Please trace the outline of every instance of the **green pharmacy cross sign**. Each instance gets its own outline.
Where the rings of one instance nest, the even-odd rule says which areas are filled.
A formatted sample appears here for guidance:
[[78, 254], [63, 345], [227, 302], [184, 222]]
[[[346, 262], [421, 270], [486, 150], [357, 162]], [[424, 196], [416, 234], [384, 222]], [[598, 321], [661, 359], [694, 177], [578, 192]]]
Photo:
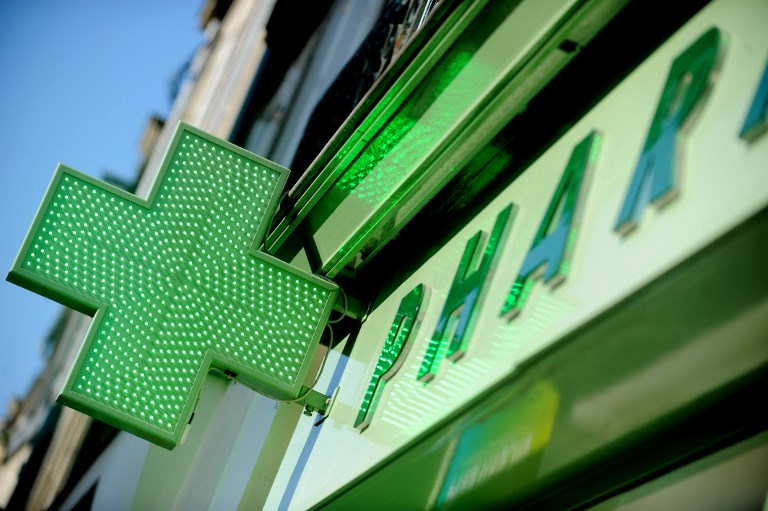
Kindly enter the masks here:
[[144, 200], [60, 164], [7, 279], [94, 317], [59, 399], [61, 403], [170, 449], [177, 445], [191, 416], [204, 378], [212, 367], [233, 375], [242, 383], [275, 399], [302, 400], [311, 392], [302, 384], [339, 289], [333, 283], [295, 268], [275, 258], [258, 251], [287, 177], [287, 169], [181, 123], [174, 135], [148, 198]]

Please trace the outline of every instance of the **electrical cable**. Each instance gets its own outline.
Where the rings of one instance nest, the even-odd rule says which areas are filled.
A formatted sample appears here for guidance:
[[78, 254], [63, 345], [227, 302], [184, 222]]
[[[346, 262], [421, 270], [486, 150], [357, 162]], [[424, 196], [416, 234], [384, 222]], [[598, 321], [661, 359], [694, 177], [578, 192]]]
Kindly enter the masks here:
[[329, 324], [325, 326], [327, 326], [329, 331], [329, 343], [327, 351], [325, 353], [316, 377], [312, 384], [308, 388], [306, 392], [299, 396], [293, 399], [287, 400], [278, 400], [285, 403], [292, 403], [297, 402], [303, 399], [313, 390], [315, 386], [318, 382], [321, 376], [325, 366], [329, 354], [332, 350], [331, 346], [332, 346], [334, 338], [333, 327]]
[[[327, 323], [331, 324], [335, 324], [341, 321], [346, 315], [348, 311], [348, 298], [343, 288], [339, 286], [340, 291], [344, 302], [344, 308], [343, 312], [339, 318], [332, 320], [329, 317]], [[325, 279], [328, 280], [330, 279]]]

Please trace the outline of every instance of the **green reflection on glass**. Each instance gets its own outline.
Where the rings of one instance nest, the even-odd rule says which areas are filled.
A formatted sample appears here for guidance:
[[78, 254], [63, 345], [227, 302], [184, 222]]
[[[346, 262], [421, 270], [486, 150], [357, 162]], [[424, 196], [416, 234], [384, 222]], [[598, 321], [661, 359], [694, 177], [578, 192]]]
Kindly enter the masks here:
[[[471, 60], [471, 54], [467, 52], [460, 52], [452, 55], [434, 75], [434, 79], [428, 80], [429, 86], [423, 88], [423, 94], [413, 94], [394, 117], [334, 185], [339, 191], [349, 194], [372, 204], [378, 203], [384, 194], [389, 191], [413, 168], [411, 164], [414, 159], [433, 146], [445, 131], [445, 123], [455, 118], [463, 109], [468, 100], [474, 99], [466, 91], [458, 93], [454, 90], [450, 97], [444, 98], [440, 110], [431, 112], [429, 120], [423, 118], [428, 108], [433, 107], [436, 99], [443, 95], [448, 87]], [[462, 77], [470, 82], [484, 80], [484, 76]], [[386, 165], [379, 164], [386, 158]], [[408, 144], [401, 144], [406, 139]]]
[[395, 375], [406, 358], [414, 337], [423, 318], [423, 311], [428, 301], [428, 291], [425, 285], [419, 284], [402, 299], [388, 334], [359, 410], [354, 427], [362, 431], [368, 427], [374, 414], [385, 383]]
[[443, 356], [447, 356], [450, 360], [457, 360], [463, 356], [467, 349], [478, 313], [494, 270], [497, 265], [501, 251], [499, 249], [504, 243], [514, 219], [514, 205], [510, 205], [500, 212], [486, 244], [483, 243], [486, 233], [480, 230], [468, 242], [459, 265], [435, 330], [429, 342], [417, 377], [419, 381], [430, 382], [436, 375]]
[[553, 287], [561, 283], [569, 272], [569, 263], [578, 232], [578, 223], [587, 186], [589, 170], [593, 167], [599, 147], [600, 135], [593, 131], [575, 147], [532, 243], [531, 247], [523, 263], [519, 274], [509, 292], [500, 314], [510, 319], [516, 317], [522, 309], [533, 284], [541, 274], [536, 271], [544, 267], [543, 280]]
[[713, 80], [720, 49], [721, 35], [719, 30], [711, 28], [674, 60], [667, 78], [642, 151], [615, 226], [616, 231], [625, 234], [636, 228], [645, 205], [650, 201], [660, 208], [677, 194], [676, 162], [679, 158], [677, 138], [680, 131], [689, 129], [695, 113], [701, 105]]
[[[497, 71], [477, 62], [472, 62], [473, 44], [464, 41], [469, 50], [457, 50], [450, 53], [405, 101], [381, 130], [372, 139], [311, 212], [308, 219], [313, 229], [317, 230], [346, 201], [352, 201], [365, 211], [372, 212], [386, 201], [390, 204], [396, 204], [398, 196], [393, 194], [403, 182], [419, 168], [420, 161], [435, 149], [454, 123], [460, 118], [477, 98], [475, 91], [480, 90], [496, 75]], [[358, 235], [346, 242], [345, 246], [335, 252], [345, 253], [360, 240]]]
[[768, 64], [764, 70], [761, 80], [750, 107], [743, 126], [739, 133], [740, 138], [750, 142], [755, 140], [768, 130]]

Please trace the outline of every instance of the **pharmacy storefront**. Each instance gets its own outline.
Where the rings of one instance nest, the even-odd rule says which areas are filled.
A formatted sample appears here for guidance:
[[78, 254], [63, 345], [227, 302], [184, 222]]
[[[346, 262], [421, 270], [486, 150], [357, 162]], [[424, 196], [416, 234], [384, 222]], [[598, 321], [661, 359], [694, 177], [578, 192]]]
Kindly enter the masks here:
[[364, 103], [310, 168], [315, 174], [294, 187], [291, 210], [279, 212], [265, 238], [264, 251], [334, 282], [341, 289], [328, 319], [334, 339], [323, 338], [303, 384], [328, 397], [326, 414], [299, 415], [302, 407], [269, 399], [219, 376], [206, 378], [186, 438], [170, 452], [121, 432], [63, 504], [69, 509], [94, 487], [93, 507], [119, 497], [135, 509], [163, 508], [368, 509], [594, 508], [599, 509], [750, 509], [764, 505], [768, 485], [755, 476], [768, 470], [768, 438], [764, 396], [768, 375], [768, 80], [768, 5], [765, 1], [725, 0], [667, 8], [656, 2], [550, 1], [462, 3], [409, 56], [410, 62], [372, 104]]
[[[763, 264], [768, 236], [768, 138], [765, 134], [768, 76], [768, 41], [764, 27], [768, 5], [715, 1], [690, 20], [501, 190], [443, 246], [435, 247], [367, 316], [348, 355], [325, 372], [320, 384], [339, 391], [329, 417], [320, 425], [298, 424], [268, 499], [268, 507], [359, 509], [481, 508], [501, 506], [559, 509], [605, 499], [753, 434], [766, 426], [758, 389], [765, 381], [768, 357], [766, 296], [768, 276]], [[499, 150], [486, 165], [504, 167], [514, 156]], [[370, 176], [354, 189], [377, 186]], [[470, 62], [481, 59], [486, 48], [481, 45]], [[498, 28], [519, 35], [521, 26]]]

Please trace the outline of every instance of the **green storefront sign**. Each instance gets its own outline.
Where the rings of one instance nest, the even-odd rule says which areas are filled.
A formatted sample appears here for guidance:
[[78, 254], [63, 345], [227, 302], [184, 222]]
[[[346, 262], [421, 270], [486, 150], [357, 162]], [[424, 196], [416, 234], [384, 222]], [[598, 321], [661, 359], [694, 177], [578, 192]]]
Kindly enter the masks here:
[[[615, 224], [616, 235], [627, 236], [638, 225], [645, 207], [650, 203], [661, 208], [678, 195], [681, 153], [685, 135], [692, 127], [714, 83], [723, 51], [723, 35], [716, 27], [703, 34], [673, 61]], [[589, 186], [590, 174], [599, 167], [600, 133], [593, 131], [574, 147], [517, 277], [500, 309], [500, 316], [512, 321], [522, 310], [533, 285], [539, 279], [553, 288], [565, 281], [569, 273], [570, 259], [578, 240], [580, 215]], [[498, 264], [503, 264], [503, 251], [507, 241], [517, 206], [512, 203], [499, 214], [491, 235], [479, 231], [467, 244], [434, 332], [429, 338], [417, 379], [427, 384], [433, 379], [443, 357], [457, 362], [466, 351], [484, 294]], [[403, 299], [359, 412], [355, 427], [364, 429], [369, 425], [378, 401], [368, 396], [380, 396], [386, 380], [391, 379], [401, 366], [392, 364], [410, 344], [416, 332], [411, 328], [401, 328], [403, 317], [414, 319], [424, 304], [409, 298], [419, 289], [419, 297], [425, 293], [423, 284]], [[755, 94], [740, 132], [734, 135], [752, 143], [765, 131], [768, 124], [768, 66]], [[377, 370], [386, 366], [385, 377]], [[396, 331], [398, 343], [391, 342]]]
[[178, 444], [192, 415], [203, 380], [210, 369], [216, 369], [277, 400], [301, 400], [311, 393], [302, 384], [337, 294], [336, 284], [299, 270], [259, 250], [288, 174], [286, 169], [182, 123], [175, 132], [148, 198], [141, 199], [65, 166], [59, 166], [10, 274], [8, 280], [95, 317], [58, 401], [170, 449]]

